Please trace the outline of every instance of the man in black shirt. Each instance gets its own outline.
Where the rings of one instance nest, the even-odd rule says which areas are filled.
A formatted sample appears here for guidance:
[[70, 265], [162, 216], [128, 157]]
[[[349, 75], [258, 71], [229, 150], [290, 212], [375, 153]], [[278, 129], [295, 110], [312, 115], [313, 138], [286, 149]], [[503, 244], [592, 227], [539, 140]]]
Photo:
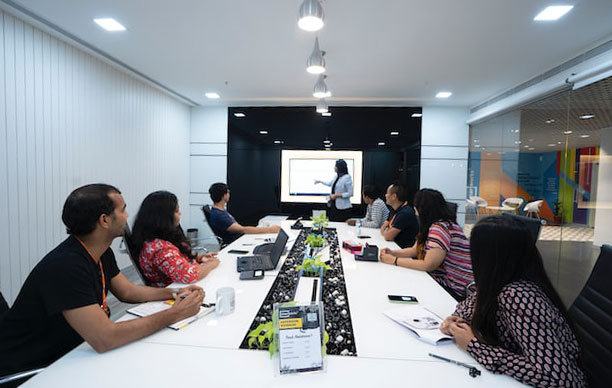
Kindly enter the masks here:
[[395, 241], [401, 248], [412, 247], [416, 240], [416, 236], [419, 231], [419, 224], [416, 216], [412, 208], [407, 204], [405, 190], [399, 183], [394, 183], [388, 187], [385, 195], [386, 203], [393, 208], [392, 212], [389, 220], [384, 222], [381, 228], [381, 233], [386, 241]]
[[[149, 335], [175, 322], [196, 314], [203, 300], [204, 292], [199, 286], [189, 286], [179, 290], [163, 289], [134, 285], [121, 274], [110, 246], [115, 238], [123, 235], [128, 216], [124, 199], [116, 188], [102, 184], [93, 184], [78, 188], [70, 194], [64, 205], [62, 219], [70, 236], [41, 260], [30, 273], [11, 309], [0, 323], [0, 376], [45, 366], [56, 360], [85, 340], [98, 352], [104, 352]], [[116, 323], [110, 321], [106, 298], [109, 289], [119, 300], [130, 303], [169, 299], [174, 297], [177, 301], [170, 309], [147, 317]]]

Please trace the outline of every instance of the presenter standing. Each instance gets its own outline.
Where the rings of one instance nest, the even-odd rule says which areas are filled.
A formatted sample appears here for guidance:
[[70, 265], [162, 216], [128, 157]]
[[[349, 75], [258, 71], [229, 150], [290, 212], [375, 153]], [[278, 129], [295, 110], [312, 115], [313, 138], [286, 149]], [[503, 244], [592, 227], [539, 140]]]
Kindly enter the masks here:
[[332, 180], [328, 182], [324, 182], [319, 180], [315, 180], [315, 184], [321, 183], [327, 186], [331, 186], [331, 193], [327, 205], [329, 212], [329, 220], [335, 222], [344, 222], [351, 217], [352, 206], [350, 202], [350, 197], [353, 196], [353, 184], [351, 176], [348, 173], [348, 169], [346, 161], [342, 159], [337, 159], [335, 166], [335, 172], [336, 174]]

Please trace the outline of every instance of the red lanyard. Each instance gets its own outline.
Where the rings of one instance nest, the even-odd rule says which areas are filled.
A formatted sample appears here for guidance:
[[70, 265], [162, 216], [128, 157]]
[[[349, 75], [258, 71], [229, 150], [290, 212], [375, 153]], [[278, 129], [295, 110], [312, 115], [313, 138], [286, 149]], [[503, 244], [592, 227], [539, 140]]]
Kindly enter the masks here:
[[[110, 316], [110, 311], [109, 311], [106, 297], [105, 288], [105, 279], [101, 258], [98, 261], [99, 266], [101, 275], [102, 283], [102, 303], [100, 306], [105, 313], [109, 316]], [[80, 243], [90, 256], [93, 261], [95, 262], [94, 256], [93, 255], [85, 244], [82, 240], [75, 236], [75, 237]]]
[[389, 223], [389, 227], [391, 227], [395, 218], [398, 213], [404, 206], [408, 205], [408, 202], [406, 201], [395, 211]]

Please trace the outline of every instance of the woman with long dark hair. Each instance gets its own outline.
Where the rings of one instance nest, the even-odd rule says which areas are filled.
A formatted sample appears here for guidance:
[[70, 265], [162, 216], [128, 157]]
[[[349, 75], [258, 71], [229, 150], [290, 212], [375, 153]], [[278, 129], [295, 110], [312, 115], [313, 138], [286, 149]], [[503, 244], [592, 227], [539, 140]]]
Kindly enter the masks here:
[[181, 215], [177, 197], [172, 193], [165, 191], [157, 191], [148, 195], [142, 203], [135, 220], [132, 236], [137, 253], [140, 266], [145, 276], [152, 285], [159, 287], [165, 287], [173, 282], [192, 283], [204, 277], [220, 263], [215, 254], [199, 255], [192, 254], [190, 245], [180, 226], [180, 219]]
[[353, 184], [352, 179], [348, 172], [348, 167], [346, 161], [342, 159], [338, 159], [335, 164], [335, 176], [331, 181], [327, 182], [315, 180], [315, 184], [320, 183], [331, 187], [331, 192], [327, 206], [329, 210], [329, 219], [332, 221], [341, 222], [345, 222], [351, 215], [352, 206], [350, 200], [353, 195]]
[[576, 338], [571, 329], [567, 312], [545, 272], [541, 257], [527, 227], [520, 221], [500, 216], [491, 216], [477, 223], [471, 232], [471, 252], [476, 288], [476, 292], [458, 304], [455, 312], [445, 320], [441, 328], [444, 333], [454, 336], [457, 345], [469, 353], [488, 370], [509, 375], [523, 383], [539, 387], [586, 387], [586, 379], [578, 364], [580, 349]]
[[380, 258], [383, 263], [429, 272], [436, 280], [459, 298], [465, 298], [466, 286], [473, 281], [472, 265], [469, 252], [469, 243], [462, 229], [456, 222], [456, 216], [449, 207], [443, 196], [439, 191], [431, 189], [421, 189], [415, 194], [414, 206], [419, 219], [419, 231], [417, 235], [415, 244], [411, 247], [395, 251], [387, 248], [381, 250]]

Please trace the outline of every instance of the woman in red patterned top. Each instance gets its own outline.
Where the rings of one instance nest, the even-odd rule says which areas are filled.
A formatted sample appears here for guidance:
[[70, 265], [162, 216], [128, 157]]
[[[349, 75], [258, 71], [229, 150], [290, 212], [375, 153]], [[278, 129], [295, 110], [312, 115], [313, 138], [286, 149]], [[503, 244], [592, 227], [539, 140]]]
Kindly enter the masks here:
[[583, 387], [587, 385], [585, 376], [579, 366], [580, 347], [572, 330], [567, 313], [559, 297], [545, 273], [541, 257], [527, 228], [521, 221], [499, 216], [493, 216], [482, 220], [473, 228], [471, 235], [471, 251], [477, 292], [458, 304], [455, 313], [446, 319], [441, 327], [442, 332], [454, 336], [458, 346], [465, 350], [487, 369], [493, 372], [506, 374], [525, 384], [537, 387]]
[[189, 284], [205, 277], [210, 271], [218, 266], [219, 262], [215, 254], [199, 255], [193, 255], [189, 244], [180, 226], [180, 220], [181, 214], [176, 195], [166, 191], [158, 191], [150, 194], [145, 198], [136, 217], [132, 235], [139, 259], [139, 264], [145, 276], [152, 286], [165, 287], [174, 282]]
[[415, 195], [414, 202], [416, 213], [419, 217], [419, 231], [414, 246], [399, 250], [391, 250], [387, 248], [381, 250], [380, 258], [382, 262], [413, 269], [429, 272], [432, 277], [457, 297], [461, 299], [465, 298], [466, 286], [473, 281], [472, 265], [470, 257], [469, 242], [460, 226], [456, 222], [456, 216], [449, 207], [443, 196], [439, 191], [431, 189], [421, 189]]

